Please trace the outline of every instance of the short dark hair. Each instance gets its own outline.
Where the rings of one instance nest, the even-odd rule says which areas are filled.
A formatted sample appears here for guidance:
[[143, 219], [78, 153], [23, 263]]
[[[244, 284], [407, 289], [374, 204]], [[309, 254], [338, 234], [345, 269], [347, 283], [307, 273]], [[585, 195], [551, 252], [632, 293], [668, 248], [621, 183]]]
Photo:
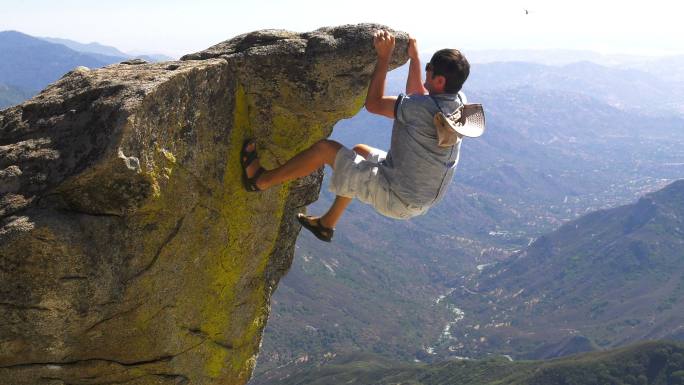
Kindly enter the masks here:
[[443, 76], [446, 78], [445, 93], [455, 93], [459, 92], [469, 75], [470, 67], [469, 63], [463, 54], [459, 50], [453, 49], [442, 49], [434, 53], [429, 64], [431, 65], [433, 76]]

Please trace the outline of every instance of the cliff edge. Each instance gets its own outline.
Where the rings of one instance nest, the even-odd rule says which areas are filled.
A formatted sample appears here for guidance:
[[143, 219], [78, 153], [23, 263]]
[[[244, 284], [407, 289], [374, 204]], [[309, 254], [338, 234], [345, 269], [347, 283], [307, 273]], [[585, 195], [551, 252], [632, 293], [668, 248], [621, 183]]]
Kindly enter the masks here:
[[[248, 193], [242, 188], [239, 152], [245, 138], [256, 137], [263, 165], [269, 169], [330, 134], [336, 121], [352, 116], [361, 108], [375, 62], [371, 35], [378, 25], [364, 24], [321, 29], [306, 34], [270, 29], [242, 35], [176, 61], [150, 64], [135, 59], [96, 70], [78, 67], [26, 103], [0, 112], [0, 376], [5, 384], [245, 384], [250, 377], [269, 310], [269, 297], [292, 262], [294, 244], [299, 228], [294, 215], [318, 196], [322, 173], [260, 193]], [[407, 34], [398, 32], [392, 68], [406, 61]]]

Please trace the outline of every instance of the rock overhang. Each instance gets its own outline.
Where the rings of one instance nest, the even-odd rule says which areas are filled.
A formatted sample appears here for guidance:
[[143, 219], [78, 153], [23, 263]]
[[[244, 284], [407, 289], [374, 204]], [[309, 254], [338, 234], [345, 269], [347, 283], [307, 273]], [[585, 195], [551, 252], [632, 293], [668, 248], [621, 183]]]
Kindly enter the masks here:
[[[375, 61], [371, 33], [382, 26], [367, 24], [327, 28], [303, 34], [277, 30], [258, 31], [240, 36], [174, 62], [148, 64], [133, 60], [96, 70], [77, 68], [25, 104], [0, 112], [0, 302], [4, 308], [0, 340], [0, 374], [23, 384], [48, 375], [65, 381], [111, 381], [141, 383], [245, 383], [250, 374], [268, 312], [269, 295], [290, 265], [298, 228], [293, 215], [318, 196], [321, 173], [261, 194], [245, 193], [240, 182], [239, 151], [245, 138], [256, 137], [266, 167], [279, 165], [298, 152], [330, 134], [334, 123], [359, 111]], [[407, 35], [399, 32], [393, 67], [406, 61]]]

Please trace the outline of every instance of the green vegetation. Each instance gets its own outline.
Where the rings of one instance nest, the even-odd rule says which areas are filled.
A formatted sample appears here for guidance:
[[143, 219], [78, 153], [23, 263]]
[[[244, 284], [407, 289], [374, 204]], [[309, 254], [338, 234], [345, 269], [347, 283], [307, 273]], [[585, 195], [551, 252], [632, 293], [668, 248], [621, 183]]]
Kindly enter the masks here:
[[457, 384], [480, 385], [585, 385], [593, 384], [610, 385], [684, 385], [684, 344], [664, 342], [649, 342], [611, 351], [590, 353], [549, 361], [533, 361], [511, 362], [504, 358], [496, 358], [475, 361], [465, 360], [444, 362], [432, 364], [411, 364], [394, 362], [368, 354], [342, 357], [320, 364], [293, 365], [277, 373], [268, 373], [252, 382], [253, 385], [279, 384], [317, 385], [358, 384], [388, 385], [392, 384], [411, 385], [450, 385]]

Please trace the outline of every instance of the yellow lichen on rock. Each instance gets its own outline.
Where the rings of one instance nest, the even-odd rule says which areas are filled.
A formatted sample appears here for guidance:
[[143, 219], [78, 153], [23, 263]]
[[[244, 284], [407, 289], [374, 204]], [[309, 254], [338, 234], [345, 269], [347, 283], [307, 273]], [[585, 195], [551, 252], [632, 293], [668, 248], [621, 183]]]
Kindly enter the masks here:
[[[267, 315], [267, 298], [262, 274], [275, 247], [280, 221], [256, 221], [256, 214], [266, 212], [273, 213], [273, 217], [282, 219], [288, 188], [286, 184], [263, 193], [249, 193], [241, 186], [242, 170], [240, 164], [240, 150], [245, 138], [251, 131], [251, 122], [249, 114], [249, 102], [243, 88], [238, 85], [235, 96], [234, 119], [230, 140], [233, 150], [226, 166], [223, 201], [221, 208], [222, 217], [226, 218], [227, 243], [218, 256], [215, 269], [211, 269], [211, 286], [213, 293], [206, 298], [202, 313], [203, 322], [200, 328], [213, 339], [225, 341], [232, 348], [232, 354], [228, 355], [225, 349], [212, 349], [210, 358], [206, 361], [205, 370], [210, 377], [219, 377], [222, 373], [222, 369], [228, 365], [234, 369], [230, 372], [251, 372], [250, 360], [254, 354], [255, 335], [261, 330], [262, 325], [256, 328], [244, 324], [254, 325], [254, 320], [263, 320]], [[251, 287], [246, 301], [242, 298], [248, 305], [240, 306], [236, 301], [236, 294], [242, 287], [250, 285], [250, 279], [257, 284]], [[231, 339], [230, 329], [247, 330], [237, 339]], [[228, 312], [232, 307], [244, 313], [244, 317], [235, 317], [235, 312]], [[256, 235], [261, 241], [254, 242]]]

